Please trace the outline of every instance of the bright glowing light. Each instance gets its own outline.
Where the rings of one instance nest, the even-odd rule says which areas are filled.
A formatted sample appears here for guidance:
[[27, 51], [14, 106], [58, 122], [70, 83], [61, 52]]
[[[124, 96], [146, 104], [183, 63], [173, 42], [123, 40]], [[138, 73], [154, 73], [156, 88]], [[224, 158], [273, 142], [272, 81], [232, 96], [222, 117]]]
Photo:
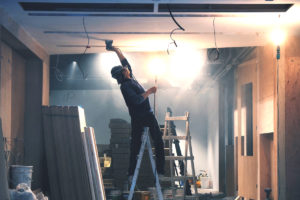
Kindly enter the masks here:
[[172, 85], [175, 86], [186, 87], [190, 87], [191, 83], [196, 79], [200, 72], [205, 61], [201, 51], [192, 50], [188, 49], [182, 49], [180, 48], [170, 55], [170, 76], [169, 80]]
[[162, 58], [158, 57], [156, 57], [152, 58], [149, 62], [148, 67], [149, 71], [152, 75], [159, 76], [163, 75], [165, 72], [165, 68], [166, 64], [164, 60]]
[[279, 45], [280, 45], [284, 42], [285, 38], [286, 35], [284, 31], [280, 29], [276, 29], [272, 31], [270, 36], [273, 43], [278, 46]]
[[73, 70], [77, 65], [77, 62], [75, 61], [72, 62], [72, 66]]

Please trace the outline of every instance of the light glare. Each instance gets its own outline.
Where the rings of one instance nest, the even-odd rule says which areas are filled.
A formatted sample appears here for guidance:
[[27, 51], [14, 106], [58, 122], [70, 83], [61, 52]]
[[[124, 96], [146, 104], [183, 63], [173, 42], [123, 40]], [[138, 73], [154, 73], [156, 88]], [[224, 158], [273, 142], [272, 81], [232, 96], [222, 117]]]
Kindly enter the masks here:
[[271, 39], [274, 44], [278, 46], [279, 45], [280, 45], [284, 42], [285, 38], [285, 32], [283, 30], [279, 29], [276, 29], [272, 31], [271, 34]]
[[163, 59], [158, 57], [155, 57], [149, 61], [149, 66], [148, 64], [149, 70], [149, 71], [152, 75], [159, 76], [163, 75], [165, 72], [165, 68], [166, 64]]
[[202, 54], [201, 51], [192, 50], [188, 49], [177, 49], [170, 57], [170, 76], [169, 80], [173, 86], [188, 87], [190, 87], [192, 82], [199, 76], [200, 70], [201, 70], [204, 63], [204, 59]]

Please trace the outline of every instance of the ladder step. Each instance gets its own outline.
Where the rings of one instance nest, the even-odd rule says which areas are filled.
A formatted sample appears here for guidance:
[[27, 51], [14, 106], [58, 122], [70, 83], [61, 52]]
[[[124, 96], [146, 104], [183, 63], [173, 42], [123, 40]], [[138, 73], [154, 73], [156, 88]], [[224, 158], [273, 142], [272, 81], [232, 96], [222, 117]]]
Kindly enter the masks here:
[[192, 160], [195, 158], [192, 156], [186, 156], [188, 157], [182, 156], [165, 156], [165, 160], [186, 160], [184, 159], [188, 160]]
[[186, 116], [176, 116], [172, 117], [165, 117], [165, 120], [168, 121], [187, 121], [188, 119], [188, 117]]
[[[199, 196], [197, 195], [186, 195], [184, 199], [184, 200], [189, 199], [193, 199], [198, 200], [199, 198]], [[177, 200], [183, 199], [183, 196], [176, 195], [174, 199], [179, 199]]]
[[189, 137], [187, 136], [163, 136], [163, 140], [172, 140], [176, 139], [179, 140], [185, 140]]
[[[166, 148], [165, 146], [164, 150], [170, 150], [170, 148]], [[152, 148], [152, 151], [155, 151], [155, 148]]]
[[[173, 179], [175, 181], [177, 181], [184, 180], [184, 176], [174, 176]], [[163, 177], [158, 179], [161, 181], [171, 181], [171, 177]], [[193, 176], [186, 176], [186, 180], [191, 179], [193, 179]]]

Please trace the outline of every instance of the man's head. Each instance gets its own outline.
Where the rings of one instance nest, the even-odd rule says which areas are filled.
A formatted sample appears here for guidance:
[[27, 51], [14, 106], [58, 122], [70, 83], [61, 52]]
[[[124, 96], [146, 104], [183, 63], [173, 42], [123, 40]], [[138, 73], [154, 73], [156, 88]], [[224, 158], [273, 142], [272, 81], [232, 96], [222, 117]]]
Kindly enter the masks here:
[[120, 66], [116, 66], [112, 68], [111, 73], [112, 77], [117, 80], [118, 84], [121, 84], [125, 79], [129, 79], [130, 77], [130, 72], [127, 67], [123, 67], [119, 65]]

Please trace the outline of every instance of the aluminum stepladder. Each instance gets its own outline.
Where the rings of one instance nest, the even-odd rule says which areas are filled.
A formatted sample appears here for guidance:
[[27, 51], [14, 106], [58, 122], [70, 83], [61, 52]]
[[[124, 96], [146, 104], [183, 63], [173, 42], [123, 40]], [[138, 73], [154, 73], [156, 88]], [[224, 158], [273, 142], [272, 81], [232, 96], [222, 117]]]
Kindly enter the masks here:
[[[185, 140], [185, 147], [184, 156], [166, 156], [165, 159], [170, 161], [170, 167], [171, 177], [164, 177], [163, 180], [165, 181], [170, 180], [171, 182], [173, 199], [197, 199], [199, 198], [197, 189], [196, 184], [196, 180], [194, 162], [194, 158], [192, 150], [190, 131], [189, 124], [190, 117], [188, 112], [183, 116], [171, 116], [170, 112], [167, 112], [165, 118], [164, 131], [163, 140], [167, 142], [168, 140], [171, 154], [172, 154], [172, 145], [174, 140]], [[186, 125], [186, 135], [184, 136], [175, 136], [171, 135], [171, 124], [170, 126], [171, 121], [185, 121]], [[175, 160], [183, 160], [184, 164], [184, 176], [174, 176], [174, 164]], [[192, 177], [194, 188], [195, 194], [193, 195], [186, 196], [186, 183], [187, 179], [191, 179]], [[183, 181], [184, 185], [183, 190], [184, 192], [183, 196], [176, 196], [176, 192], [175, 181]], [[187, 166], [188, 161], [191, 161], [192, 175], [193, 176], [187, 176]]]
[[147, 144], [147, 147], [151, 164], [153, 173], [155, 177], [155, 182], [158, 200], [163, 200], [163, 197], [160, 184], [159, 182], [159, 178], [157, 173], [155, 161], [154, 161], [152, 149], [149, 136], [149, 129], [147, 126], [144, 130], [144, 132], [142, 138], [142, 142], [138, 156], [138, 158], [132, 181], [131, 187], [130, 188], [130, 192], [128, 198], [128, 200], [132, 200], [134, 192], [134, 190], [137, 180], [141, 164], [143, 155], [144, 153], [145, 147]]

